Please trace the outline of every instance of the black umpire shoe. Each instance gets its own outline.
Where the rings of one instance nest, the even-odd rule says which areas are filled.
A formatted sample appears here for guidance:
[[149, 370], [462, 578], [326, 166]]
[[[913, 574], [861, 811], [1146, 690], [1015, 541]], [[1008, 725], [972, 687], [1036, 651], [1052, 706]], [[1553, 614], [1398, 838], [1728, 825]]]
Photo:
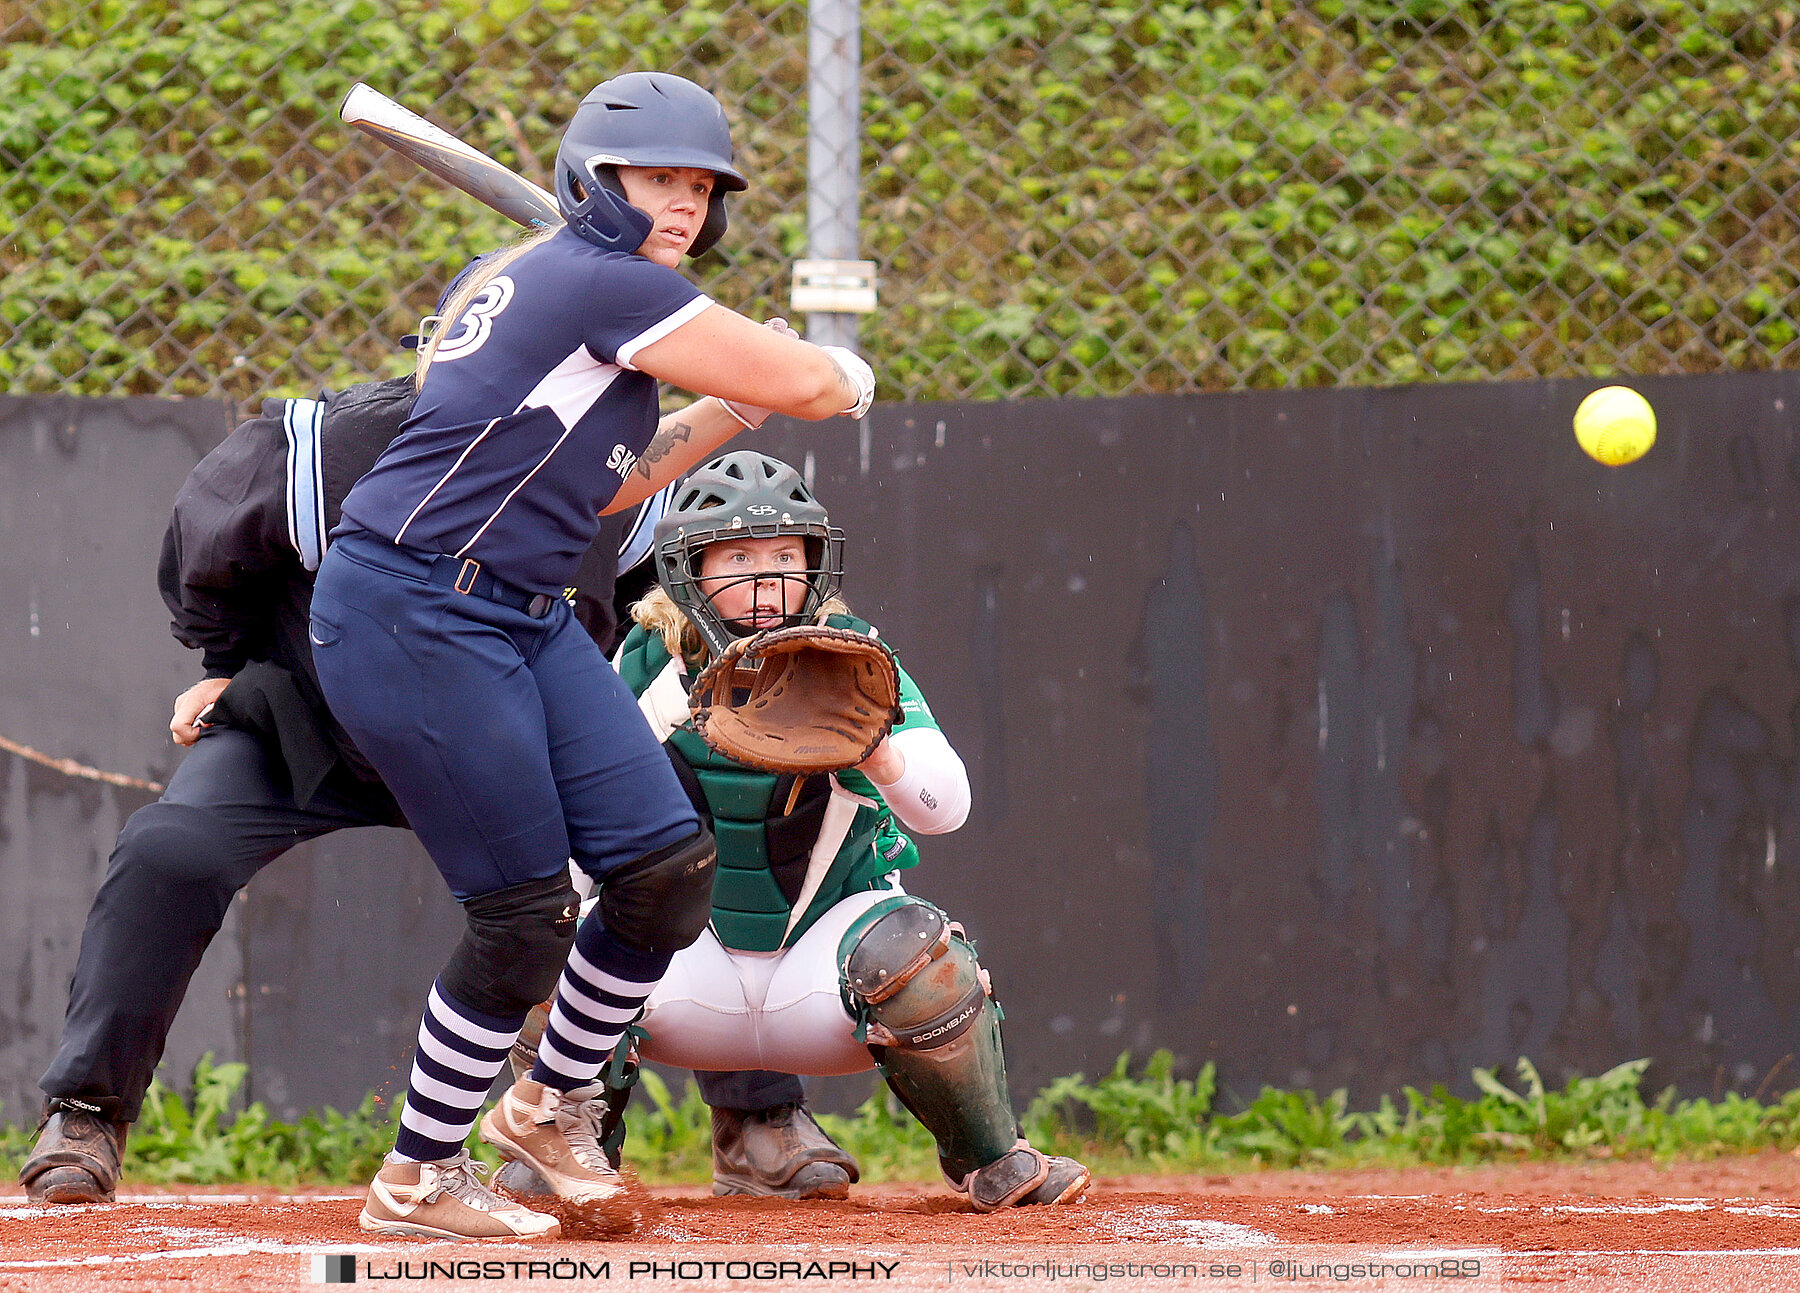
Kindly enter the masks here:
[[771, 1196], [792, 1199], [844, 1199], [859, 1176], [857, 1163], [817, 1123], [802, 1104], [783, 1104], [767, 1110], [752, 1112], [718, 1108], [711, 1110], [714, 1142], [714, 1194]]
[[54, 1100], [49, 1103], [35, 1147], [22, 1166], [19, 1178], [33, 1204], [94, 1204], [114, 1201], [129, 1123], [111, 1121], [70, 1101]]

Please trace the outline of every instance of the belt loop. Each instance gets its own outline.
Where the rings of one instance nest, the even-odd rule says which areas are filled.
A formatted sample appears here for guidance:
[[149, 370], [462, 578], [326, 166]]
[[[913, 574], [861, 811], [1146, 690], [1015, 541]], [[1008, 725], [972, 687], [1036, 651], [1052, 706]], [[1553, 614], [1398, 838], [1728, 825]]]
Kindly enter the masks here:
[[454, 583], [454, 588], [458, 593], [467, 595], [473, 591], [475, 583], [481, 572], [481, 563], [472, 558], [465, 558]]

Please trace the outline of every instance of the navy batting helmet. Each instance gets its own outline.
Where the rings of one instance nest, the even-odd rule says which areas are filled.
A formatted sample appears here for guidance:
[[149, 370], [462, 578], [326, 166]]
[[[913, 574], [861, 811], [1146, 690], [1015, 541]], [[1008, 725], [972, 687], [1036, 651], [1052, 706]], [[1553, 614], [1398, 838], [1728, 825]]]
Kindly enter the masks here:
[[725, 192], [745, 190], [748, 181], [735, 169], [728, 122], [718, 101], [706, 89], [678, 75], [637, 71], [602, 82], [582, 100], [562, 139], [555, 161], [555, 193], [566, 222], [585, 239], [607, 250], [636, 251], [654, 228], [648, 216], [628, 202], [614, 168], [618, 166], [662, 166], [711, 170], [717, 178], [702, 226], [687, 254], [698, 257], [717, 242], [727, 227]]

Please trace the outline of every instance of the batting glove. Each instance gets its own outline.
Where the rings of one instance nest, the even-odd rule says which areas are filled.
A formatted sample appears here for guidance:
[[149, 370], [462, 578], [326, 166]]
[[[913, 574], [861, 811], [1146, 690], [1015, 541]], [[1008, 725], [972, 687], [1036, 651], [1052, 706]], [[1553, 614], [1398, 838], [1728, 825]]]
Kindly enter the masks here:
[[858, 393], [858, 398], [852, 405], [841, 411], [843, 415], [859, 419], [865, 415], [872, 404], [875, 392], [875, 377], [869, 364], [851, 350], [838, 346], [827, 345], [821, 348], [833, 361], [847, 380], [854, 386]]

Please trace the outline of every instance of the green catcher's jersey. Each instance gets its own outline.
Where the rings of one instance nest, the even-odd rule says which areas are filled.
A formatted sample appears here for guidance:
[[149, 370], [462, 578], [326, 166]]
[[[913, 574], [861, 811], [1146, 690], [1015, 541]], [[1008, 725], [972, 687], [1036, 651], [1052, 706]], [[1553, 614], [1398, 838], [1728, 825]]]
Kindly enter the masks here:
[[[857, 769], [803, 778], [752, 769], [713, 751], [688, 722], [686, 669], [671, 658], [661, 636], [634, 625], [619, 650], [616, 662], [697, 805], [710, 816], [719, 851], [710, 924], [724, 947], [766, 953], [791, 945], [818, 917], [848, 894], [885, 886], [891, 873], [918, 864], [917, 849], [900, 829], [876, 787]], [[900, 674], [901, 717], [893, 731], [938, 726], [917, 686], [902, 667]], [[849, 615], [832, 615], [826, 624], [873, 635], [870, 624]]]

